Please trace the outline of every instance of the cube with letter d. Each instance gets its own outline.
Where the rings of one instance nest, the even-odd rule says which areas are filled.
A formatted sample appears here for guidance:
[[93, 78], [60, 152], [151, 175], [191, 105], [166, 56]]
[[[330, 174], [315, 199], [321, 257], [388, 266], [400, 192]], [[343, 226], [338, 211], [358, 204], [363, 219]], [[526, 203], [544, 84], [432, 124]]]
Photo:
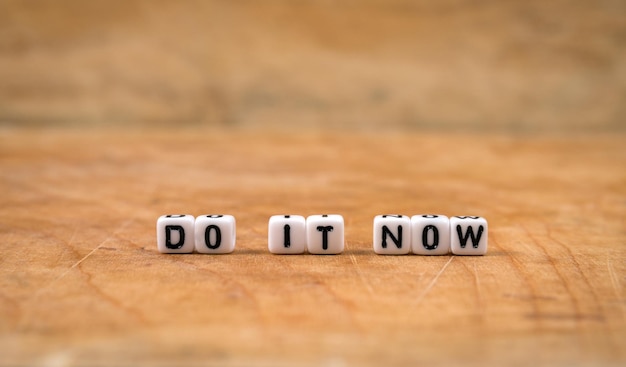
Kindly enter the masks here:
[[195, 245], [194, 240], [194, 231], [195, 219], [192, 215], [178, 214], [164, 215], [158, 218], [156, 226], [157, 236], [157, 247], [159, 252], [164, 253], [192, 253]]

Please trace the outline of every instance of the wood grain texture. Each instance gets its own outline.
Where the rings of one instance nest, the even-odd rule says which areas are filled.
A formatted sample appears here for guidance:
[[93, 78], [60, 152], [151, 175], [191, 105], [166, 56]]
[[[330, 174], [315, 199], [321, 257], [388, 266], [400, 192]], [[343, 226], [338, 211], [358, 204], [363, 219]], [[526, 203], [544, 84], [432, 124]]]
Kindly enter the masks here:
[[[0, 365], [296, 365], [521, 365], [623, 365], [626, 361], [626, 232], [626, 153], [623, 136], [523, 136], [420, 133], [392, 134], [303, 133], [202, 130], [36, 130], [4, 128], [0, 138]], [[480, 215], [489, 219], [489, 253], [483, 257], [377, 256], [371, 248], [372, 220], [376, 213]], [[229, 213], [237, 216], [237, 249], [231, 255], [162, 255], [156, 251], [154, 223], [160, 214], [175, 213]], [[328, 212], [342, 213], [346, 221], [346, 251], [338, 256], [276, 256], [267, 251], [267, 220], [271, 214], [294, 213], [305, 215]]]
[[626, 131], [626, 21], [626, 2], [617, 0], [519, 1], [479, 0], [338, 0], [228, 0], [89, 0], [0, 0], [0, 124], [37, 126], [131, 124], [148, 126], [173, 124], [250, 127], [283, 126], [335, 127], [339, 125], [352, 130], [413, 128], [517, 131]]

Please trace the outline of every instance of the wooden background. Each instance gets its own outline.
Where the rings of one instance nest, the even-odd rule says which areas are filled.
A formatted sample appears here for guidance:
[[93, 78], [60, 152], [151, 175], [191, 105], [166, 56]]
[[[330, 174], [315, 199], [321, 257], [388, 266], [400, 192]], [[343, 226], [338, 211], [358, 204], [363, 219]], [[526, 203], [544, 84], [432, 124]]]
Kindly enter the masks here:
[[[273, 366], [423, 365], [528, 366], [621, 366], [626, 364], [626, 109], [624, 2], [561, 2], [273, 1], [4, 1], [0, 1], [0, 366], [138, 366], [158, 365]], [[489, 252], [483, 257], [377, 256], [372, 249], [372, 217], [381, 213], [479, 215], [489, 219]], [[229, 213], [237, 218], [237, 249], [230, 255], [163, 255], [156, 252], [155, 219], [165, 213]], [[338, 256], [276, 256], [267, 252], [267, 221], [272, 214], [340, 213], [346, 221], [346, 251]]]
[[[477, 365], [622, 365], [626, 360], [625, 284], [626, 270], [625, 230], [626, 160], [622, 136], [527, 137], [439, 134], [324, 134], [248, 133], [193, 129], [189, 131], [45, 130], [4, 129], [0, 134], [1, 180], [0, 350], [3, 365], [169, 365], [174, 364], [257, 365], [348, 365], [415, 364], [444, 365], [467, 362]], [[476, 214], [489, 219], [489, 253], [483, 257], [378, 256], [371, 249], [373, 215], [390, 212], [411, 213]], [[155, 224], [159, 214], [176, 213], [231, 213], [238, 223], [236, 252], [229, 255], [166, 255], [156, 252]], [[278, 256], [267, 252], [267, 222], [271, 214], [294, 213], [305, 215], [327, 212], [344, 214], [346, 222], [346, 251], [338, 256]]]
[[406, 129], [497, 131], [624, 131], [626, 111], [626, 6], [622, 0], [517, 1], [471, 0], [412, 1], [408, 0], [245, 0], [223, 1], [199, 0], [90, 0], [0, 0], [0, 123], [41, 126], [74, 125], [199, 125], [247, 127], [340, 128], [347, 130]]

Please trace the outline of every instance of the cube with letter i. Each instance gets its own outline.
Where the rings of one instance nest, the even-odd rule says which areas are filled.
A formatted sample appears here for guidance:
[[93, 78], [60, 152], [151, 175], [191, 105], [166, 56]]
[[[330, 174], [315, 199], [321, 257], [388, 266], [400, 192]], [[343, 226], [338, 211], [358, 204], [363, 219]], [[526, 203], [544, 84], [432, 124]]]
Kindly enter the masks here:
[[268, 225], [268, 248], [271, 253], [278, 254], [303, 254], [306, 248], [306, 221], [304, 217], [299, 215], [275, 215], [270, 217]]

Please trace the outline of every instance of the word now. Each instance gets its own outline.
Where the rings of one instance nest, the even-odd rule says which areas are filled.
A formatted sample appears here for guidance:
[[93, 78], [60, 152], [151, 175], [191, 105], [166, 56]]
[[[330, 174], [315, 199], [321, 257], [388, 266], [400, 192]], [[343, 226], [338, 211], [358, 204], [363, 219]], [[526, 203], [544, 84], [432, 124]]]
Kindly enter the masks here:
[[487, 232], [488, 226], [485, 218], [474, 216], [456, 216], [449, 218], [443, 215], [422, 214], [409, 217], [402, 215], [379, 215], [374, 218], [374, 234], [373, 243], [374, 251], [379, 254], [401, 255], [411, 253], [422, 255], [444, 255], [450, 252], [456, 255], [484, 255], [487, 251]]
[[[444, 255], [450, 253], [457, 255], [484, 255], [487, 251], [487, 222], [484, 218], [476, 216], [456, 216], [449, 218], [443, 215], [423, 214], [410, 217], [398, 214], [376, 215], [373, 225], [373, 247], [375, 253], [383, 255], [403, 255], [411, 253], [422, 255]], [[157, 247], [161, 253], [190, 253], [194, 251], [209, 254], [221, 254], [234, 252], [236, 237], [236, 221], [232, 215], [212, 214], [195, 217], [189, 215], [164, 215], [157, 219]], [[268, 227], [268, 249], [272, 254], [302, 254], [306, 252], [313, 254], [340, 254], [344, 248], [344, 221], [342, 216], [337, 214], [304, 216], [297, 215], [275, 215], [270, 217]]]

